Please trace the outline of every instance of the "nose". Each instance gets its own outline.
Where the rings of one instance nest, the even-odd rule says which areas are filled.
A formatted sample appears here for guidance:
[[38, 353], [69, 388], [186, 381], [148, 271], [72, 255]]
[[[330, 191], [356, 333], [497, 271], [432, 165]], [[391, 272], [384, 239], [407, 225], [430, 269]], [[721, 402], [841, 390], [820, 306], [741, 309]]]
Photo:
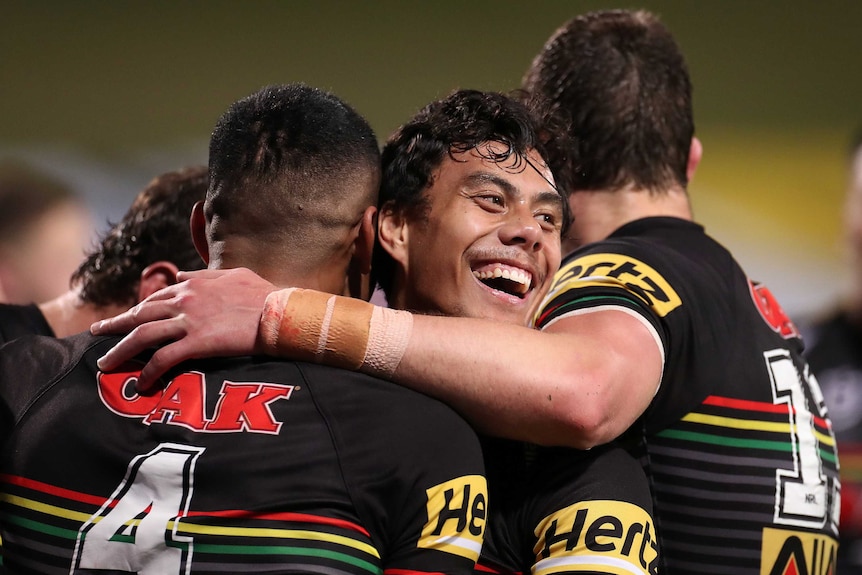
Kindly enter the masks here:
[[525, 213], [520, 209], [509, 217], [499, 231], [500, 239], [504, 245], [517, 245], [528, 251], [541, 251], [543, 236], [542, 229], [538, 221], [534, 218], [532, 213]]

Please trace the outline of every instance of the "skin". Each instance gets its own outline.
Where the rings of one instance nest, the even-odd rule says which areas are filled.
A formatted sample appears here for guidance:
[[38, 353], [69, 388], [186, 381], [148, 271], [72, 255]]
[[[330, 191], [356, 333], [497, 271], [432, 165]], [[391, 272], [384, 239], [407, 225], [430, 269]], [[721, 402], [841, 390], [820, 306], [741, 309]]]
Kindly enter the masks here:
[[78, 205], [69, 203], [59, 205], [44, 214], [27, 230], [26, 234], [7, 245], [0, 247], [0, 301], [17, 304], [28, 304], [34, 302], [44, 302], [59, 296], [69, 290], [69, 278], [84, 257], [84, 251], [91, 238], [92, 224], [88, 213]]
[[[116, 304], [104, 306], [98, 306], [82, 301], [77, 287], [49, 301], [37, 305], [54, 333], [55, 337], [66, 337], [87, 330], [92, 322], [111, 317], [128, 309], [129, 304]], [[177, 266], [171, 262], [162, 260], [155, 262], [146, 268], [141, 274], [137, 289], [135, 303], [143, 300], [159, 290], [175, 283], [178, 270]]]
[[[396, 291], [392, 306], [451, 316], [483, 318], [524, 326], [549, 287], [560, 260], [560, 230], [562, 222], [562, 198], [552, 185], [552, 175], [536, 152], [531, 150], [527, 156], [530, 166], [513, 158], [495, 164], [474, 149], [444, 159], [432, 176], [432, 184], [425, 193], [430, 203], [426, 217], [411, 219], [386, 208], [380, 216], [380, 243], [400, 265], [395, 279]], [[497, 152], [500, 144], [488, 144], [486, 152]], [[499, 269], [502, 276], [492, 283], [488, 279]]]
[[[660, 385], [664, 352], [642, 319], [616, 309], [601, 308], [560, 320], [541, 332], [513, 323], [489, 321], [493, 314], [464, 317], [414, 316], [413, 330], [405, 353], [392, 379], [449, 403], [484, 433], [542, 444], [587, 448], [608, 442], [623, 433], [645, 410]], [[213, 285], [176, 285], [162, 300], [151, 300], [116, 318], [92, 326], [97, 333], [134, 331], [102, 360], [101, 367], [109, 370], [149, 346], [175, 339], [161, 351], [173, 349], [147, 365], [145, 386], [177, 362], [211, 352], [216, 344], [226, 343], [226, 353], [247, 353], [258, 344], [252, 344], [267, 288], [245, 274], [235, 278], [207, 278]], [[644, 217], [660, 215], [692, 219], [686, 190], [679, 186], [658, 193], [636, 189], [570, 193], [569, 202], [576, 224], [571, 244], [599, 241], [624, 224]], [[426, 298], [425, 287], [447, 294], [468, 296], [485, 288], [466, 282], [466, 270], [473, 272], [469, 256], [447, 274], [425, 276], [426, 285], [403, 290], [404, 299], [394, 301], [395, 307]], [[397, 248], [410, 255], [409, 242], [424, 240], [427, 249], [430, 233], [412, 235], [409, 225], [399, 243], [387, 244], [386, 210], [381, 213], [380, 242], [402, 265], [403, 281], [415, 282], [416, 266], [409, 257], [400, 256]], [[212, 304], [210, 293], [221, 310], [234, 305], [254, 309], [241, 318], [228, 315], [216, 321], [205, 313], [194, 319], [184, 299], [202, 299]], [[691, 180], [703, 149], [695, 138], [691, 146], [688, 175]], [[452, 302], [446, 298], [437, 306], [442, 310]], [[236, 349], [240, 339], [247, 347]], [[457, 254], [474, 253], [463, 248]], [[471, 305], [461, 311], [470, 315]]]

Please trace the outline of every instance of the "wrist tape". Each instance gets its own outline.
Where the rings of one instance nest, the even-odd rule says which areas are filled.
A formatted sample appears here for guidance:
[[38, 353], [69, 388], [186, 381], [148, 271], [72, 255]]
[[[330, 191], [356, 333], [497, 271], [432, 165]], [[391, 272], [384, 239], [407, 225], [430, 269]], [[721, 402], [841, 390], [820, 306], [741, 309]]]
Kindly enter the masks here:
[[312, 290], [290, 288], [271, 293], [266, 300], [259, 326], [258, 335], [266, 354], [329, 365], [390, 378], [396, 370], [407, 347], [412, 330], [413, 316], [408, 312], [379, 307], [357, 299], [329, 294]]

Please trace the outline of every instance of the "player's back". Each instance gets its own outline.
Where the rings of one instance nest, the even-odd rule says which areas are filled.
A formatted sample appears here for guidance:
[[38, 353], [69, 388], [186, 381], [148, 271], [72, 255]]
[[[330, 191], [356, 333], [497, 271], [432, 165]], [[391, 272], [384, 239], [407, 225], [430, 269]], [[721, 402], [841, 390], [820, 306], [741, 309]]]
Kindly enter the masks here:
[[836, 449], [821, 392], [801, 355], [801, 343], [794, 327], [766, 288], [751, 281], [727, 250], [710, 238], [698, 224], [675, 218], [647, 218], [624, 225], [606, 240], [579, 249], [563, 262], [540, 326], [577, 308], [604, 306], [625, 307], [651, 323], [666, 355], [662, 383], [645, 415], [633, 428], [653, 491], [655, 513], [668, 573], [714, 573], [716, 565], [739, 574], [783, 573], [786, 566], [804, 564], [809, 572], [820, 574], [834, 559], [839, 504]]
[[[188, 364], [155, 396], [135, 394], [136, 367], [112, 374], [101, 374], [94, 363], [117, 340], [93, 338], [85, 334], [64, 340], [25, 338], [8, 345], [0, 358], [0, 388], [5, 403], [2, 466], [2, 530], [5, 568], [15, 573], [82, 573], [97, 569], [154, 574], [248, 572], [287, 573], [318, 572], [377, 573], [386, 568], [469, 571], [481, 541], [485, 491], [479, 443], [467, 425], [443, 404], [370, 377], [315, 365], [250, 358], [227, 359]], [[453, 516], [439, 517], [449, 506]]]
[[801, 354], [802, 348], [798, 332], [767, 287], [752, 281], [724, 248], [703, 233], [671, 226], [651, 244], [660, 273], [677, 292], [681, 306], [665, 315], [666, 331], [672, 339], [663, 386], [647, 415], [651, 477], [656, 487], [656, 509], [667, 541], [684, 541], [683, 545], [665, 544], [665, 556], [676, 560], [677, 572], [696, 572], [692, 566], [715, 552], [729, 568], [758, 565], [760, 572], [782, 572], [803, 564], [809, 573], [825, 573], [834, 562], [839, 506], [836, 445], [820, 390]]

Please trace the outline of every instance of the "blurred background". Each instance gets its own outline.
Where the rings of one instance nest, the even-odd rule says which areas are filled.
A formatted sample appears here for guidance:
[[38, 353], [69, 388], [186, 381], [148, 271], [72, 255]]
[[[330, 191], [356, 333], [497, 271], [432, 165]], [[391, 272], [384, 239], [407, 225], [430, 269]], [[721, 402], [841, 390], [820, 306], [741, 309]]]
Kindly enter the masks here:
[[205, 163], [208, 136], [217, 118], [233, 102], [266, 84], [299, 81], [330, 90], [351, 103], [368, 118], [381, 140], [425, 103], [460, 87], [507, 91], [516, 88], [531, 60], [557, 26], [578, 13], [603, 7], [646, 8], [659, 14], [683, 47], [692, 74], [697, 132], [705, 147], [704, 160], [690, 188], [696, 213], [709, 232], [733, 250], [753, 278], [767, 283], [791, 315], [803, 316], [828, 308], [848, 284], [840, 226], [849, 139], [862, 124], [862, 1], [645, 0], [636, 4], [597, 1], [437, 1], [432, 2], [276, 1], [35, 1], [5, 0], [0, 9], [0, 158], [17, 157], [68, 181], [86, 198], [97, 229], [120, 218], [137, 192], [156, 174], [192, 163]]

